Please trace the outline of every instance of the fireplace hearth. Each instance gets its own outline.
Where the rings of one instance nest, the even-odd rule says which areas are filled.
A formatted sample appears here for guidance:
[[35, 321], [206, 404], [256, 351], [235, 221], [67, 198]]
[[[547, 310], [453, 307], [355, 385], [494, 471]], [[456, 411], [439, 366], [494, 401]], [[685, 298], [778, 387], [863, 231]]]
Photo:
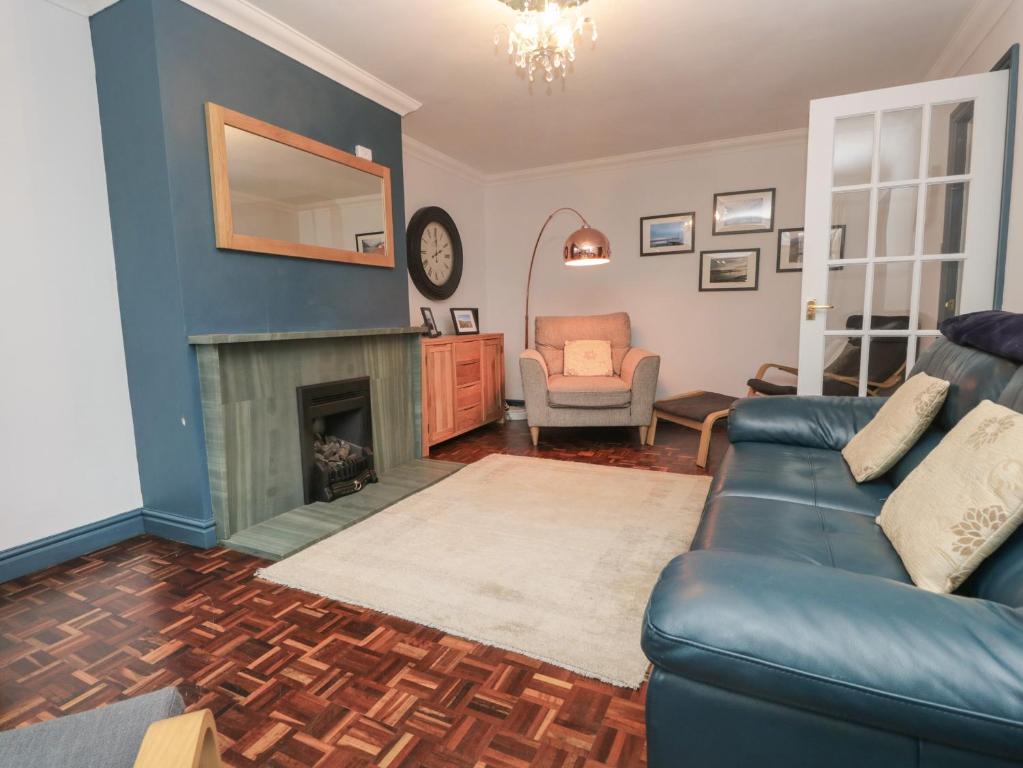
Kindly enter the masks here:
[[297, 387], [297, 391], [305, 502], [328, 501], [359, 491], [368, 483], [377, 481], [372, 446], [372, 416], [369, 378], [364, 377]]

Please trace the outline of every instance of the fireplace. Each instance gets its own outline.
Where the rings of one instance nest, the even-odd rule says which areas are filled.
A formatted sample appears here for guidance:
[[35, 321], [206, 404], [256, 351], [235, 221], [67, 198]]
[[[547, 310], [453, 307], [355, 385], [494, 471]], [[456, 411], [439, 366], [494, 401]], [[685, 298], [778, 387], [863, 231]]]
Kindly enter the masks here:
[[378, 481], [374, 465], [370, 388], [369, 378], [364, 377], [297, 387], [299, 427], [305, 502], [329, 501], [360, 490], [368, 483]]

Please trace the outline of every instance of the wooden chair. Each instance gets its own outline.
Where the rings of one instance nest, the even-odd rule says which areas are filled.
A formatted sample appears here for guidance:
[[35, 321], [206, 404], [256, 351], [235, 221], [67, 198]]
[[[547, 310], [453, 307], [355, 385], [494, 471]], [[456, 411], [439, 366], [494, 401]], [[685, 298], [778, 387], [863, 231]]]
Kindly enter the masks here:
[[[868, 364], [867, 395], [879, 395], [896, 386], [903, 380], [906, 368], [907, 337], [876, 336], [871, 339], [871, 349]], [[850, 337], [844, 347], [823, 373], [823, 394], [831, 396], [859, 395], [859, 383], [861, 341], [860, 337]], [[778, 363], [769, 362], [761, 365], [755, 376], [747, 381], [749, 397], [757, 396], [794, 395], [797, 391], [795, 386], [778, 384], [764, 380], [767, 372], [774, 369], [796, 376], [798, 368]], [[888, 316], [874, 315], [871, 321], [871, 328], [882, 330], [908, 330], [909, 315]], [[846, 329], [855, 330], [862, 328], [862, 315], [851, 315], [846, 322]]]
[[698, 467], [706, 468], [714, 425], [720, 420], [727, 417], [736, 398], [718, 393], [696, 390], [672, 396], [655, 402], [650, 423], [646, 435], [646, 444], [654, 445], [658, 420], [663, 419], [700, 432], [700, 438], [696, 462]]
[[216, 728], [211, 710], [205, 709], [154, 722], [148, 727], [133, 768], [221, 768]]

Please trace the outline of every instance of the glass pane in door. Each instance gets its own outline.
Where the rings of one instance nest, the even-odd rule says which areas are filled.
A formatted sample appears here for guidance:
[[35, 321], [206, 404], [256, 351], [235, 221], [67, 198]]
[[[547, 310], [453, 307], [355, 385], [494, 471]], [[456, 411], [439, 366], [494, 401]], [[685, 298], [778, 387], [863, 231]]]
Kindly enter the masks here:
[[827, 395], [857, 395], [859, 390], [862, 338], [846, 336], [825, 336], [824, 341], [824, 367], [822, 385], [822, 394]]
[[843, 186], [869, 183], [871, 179], [871, 169], [873, 157], [874, 125], [875, 114], [868, 114], [837, 119], [835, 126], [833, 157], [833, 186]]
[[928, 175], [932, 177], [965, 174], [970, 173], [973, 135], [973, 100], [936, 105], [932, 106], [930, 129]]
[[834, 306], [826, 311], [826, 330], [861, 329], [866, 285], [866, 264], [854, 264], [832, 269], [829, 273], [827, 303]]
[[968, 207], [969, 182], [951, 182], [945, 183], [931, 184], [927, 186], [925, 210], [925, 224], [923, 247], [923, 254], [928, 255], [961, 253], [964, 249]]
[[859, 191], [839, 192], [834, 193], [832, 199], [832, 227], [843, 228], [844, 259], [861, 259], [866, 257], [869, 221], [870, 190]]
[[919, 172], [921, 136], [922, 108], [917, 108], [895, 110], [882, 113], [881, 120], [879, 154], [879, 180], [883, 182], [911, 180], [918, 178]]
[[942, 261], [930, 260], [921, 262], [921, 282], [920, 286], [918, 328], [922, 330], [936, 330], [942, 320], [957, 314], [961, 295], [963, 270], [961, 262], [956, 260]]
[[[872, 316], [879, 316], [903, 318], [905, 322], [898, 324], [897, 329], [908, 329], [909, 322], [914, 266], [909, 260], [899, 262], [877, 262], [874, 267]], [[871, 327], [876, 329], [881, 324], [873, 322]]]
[[917, 186], [906, 186], [880, 189], [878, 193], [878, 204], [876, 230], [875, 256], [879, 258], [913, 255], [914, 251], [917, 213]]

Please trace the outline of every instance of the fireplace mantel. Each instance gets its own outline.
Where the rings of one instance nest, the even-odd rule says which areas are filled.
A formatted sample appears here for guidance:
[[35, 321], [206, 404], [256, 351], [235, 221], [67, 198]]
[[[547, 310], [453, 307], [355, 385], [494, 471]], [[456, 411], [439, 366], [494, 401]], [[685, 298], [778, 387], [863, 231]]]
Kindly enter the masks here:
[[409, 326], [407, 327], [395, 327], [302, 331], [280, 332], [222, 333], [192, 335], [188, 337], [188, 343], [195, 346], [284, 341], [292, 341], [314, 339], [324, 339], [407, 334], [421, 334], [426, 330], [425, 326]]

